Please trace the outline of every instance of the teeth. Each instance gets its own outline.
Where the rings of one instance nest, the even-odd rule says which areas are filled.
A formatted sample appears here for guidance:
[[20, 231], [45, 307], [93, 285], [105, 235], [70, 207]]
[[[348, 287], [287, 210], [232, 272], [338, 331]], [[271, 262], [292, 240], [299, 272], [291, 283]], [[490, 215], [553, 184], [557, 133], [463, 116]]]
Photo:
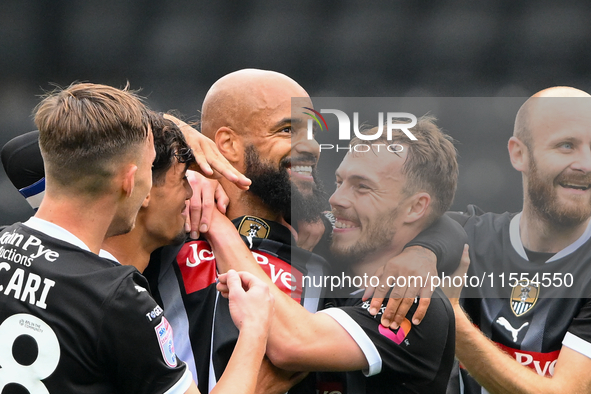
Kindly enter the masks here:
[[577, 185], [567, 184], [563, 184], [563, 187], [576, 189], [581, 190], [585, 190], [589, 189], [590, 185]]
[[338, 220], [335, 223], [335, 228], [351, 228], [355, 226], [347, 224], [346, 224]]
[[296, 172], [302, 175], [310, 176], [312, 173], [312, 166], [295, 166], [290, 169], [294, 172]]

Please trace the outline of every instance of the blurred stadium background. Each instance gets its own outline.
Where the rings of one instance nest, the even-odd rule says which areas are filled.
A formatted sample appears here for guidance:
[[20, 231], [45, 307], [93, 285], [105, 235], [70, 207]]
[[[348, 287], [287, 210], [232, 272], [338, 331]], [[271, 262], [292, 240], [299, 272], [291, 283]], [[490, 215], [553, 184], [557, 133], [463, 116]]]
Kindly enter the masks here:
[[[196, 120], [202, 99], [209, 86], [222, 75], [241, 68], [251, 67], [275, 70], [293, 77], [314, 97], [525, 97], [543, 88], [555, 85], [570, 85], [589, 91], [591, 87], [591, 7], [587, 1], [457, 0], [372, 1], [332, 0], [316, 1], [204, 0], [121, 0], [79, 1], [1, 0], [0, 8], [0, 146], [17, 135], [34, 129], [31, 112], [43, 91], [51, 89], [51, 83], [67, 85], [73, 81], [89, 81], [123, 87], [128, 80], [133, 88], [140, 88], [152, 108], [159, 110], [178, 109], [188, 120]], [[460, 209], [472, 201], [488, 211], [518, 210], [521, 203], [520, 177], [510, 166], [505, 146], [512, 129], [513, 112], [503, 117], [492, 111], [481, 114], [481, 121], [469, 125], [441, 124], [457, 140], [461, 159], [460, 183], [454, 207]], [[0, 169], [0, 225], [26, 219], [32, 212]]]

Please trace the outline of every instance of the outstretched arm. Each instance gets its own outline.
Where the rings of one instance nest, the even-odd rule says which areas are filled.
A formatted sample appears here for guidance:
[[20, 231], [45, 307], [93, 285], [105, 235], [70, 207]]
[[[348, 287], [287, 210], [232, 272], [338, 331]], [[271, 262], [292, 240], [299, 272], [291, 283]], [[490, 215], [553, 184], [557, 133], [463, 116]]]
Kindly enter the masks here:
[[[349, 334], [331, 316], [321, 313], [313, 315], [276, 287], [258, 264], [230, 221], [221, 214], [215, 213], [212, 222], [211, 230], [206, 235], [212, 247], [215, 251], [216, 261], [221, 272], [231, 269], [239, 270], [242, 278], [250, 278], [254, 276], [267, 283], [275, 299], [275, 311], [269, 333], [267, 348], [267, 355], [278, 368], [296, 371], [332, 370], [360, 370], [369, 366], [361, 349]], [[220, 284], [218, 288], [224, 294], [227, 290], [227, 275], [220, 275]]]

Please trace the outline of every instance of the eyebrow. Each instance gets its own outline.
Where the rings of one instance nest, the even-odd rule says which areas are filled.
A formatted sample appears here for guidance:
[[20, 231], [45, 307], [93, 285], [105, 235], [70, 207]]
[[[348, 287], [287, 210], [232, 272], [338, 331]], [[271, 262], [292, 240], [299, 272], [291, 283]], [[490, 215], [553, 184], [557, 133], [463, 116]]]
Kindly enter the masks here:
[[293, 119], [289, 118], [283, 118], [272, 126], [272, 128], [276, 128], [287, 124], [291, 124], [293, 121]]
[[303, 123], [303, 120], [296, 118], [283, 118], [272, 126], [274, 128], [276, 128], [284, 125], [293, 124], [295, 125]]
[[[361, 181], [368, 182], [374, 184], [376, 184], [376, 182], [372, 179], [363, 175], [352, 175], [347, 178], [350, 180], [357, 181]], [[339, 174], [338, 170], [336, 171], [335, 172], [335, 177], [344, 178]]]

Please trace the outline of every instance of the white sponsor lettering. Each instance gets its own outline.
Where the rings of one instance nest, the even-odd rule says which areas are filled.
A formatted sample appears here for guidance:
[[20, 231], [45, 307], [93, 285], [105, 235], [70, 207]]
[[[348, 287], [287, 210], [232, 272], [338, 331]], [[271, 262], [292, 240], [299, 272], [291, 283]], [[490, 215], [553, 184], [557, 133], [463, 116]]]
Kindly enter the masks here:
[[515, 357], [516, 361], [525, 366], [533, 365], [537, 373], [541, 376], [545, 376], [548, 371], [553, 377], [555, 367], [557, 360], [549, 361], [545, 361], [543, 367], [542, 366], [540, 360], [534, 360], [534, 357], [532, 355], [518, 352], [515, 352]]
[[[47, 260], [51, 262], [55, 261], [59, 257], [59, 253], [56, 252], [44, 247], [40, 239], [32, 235], [23, 243], [22, 250], [30, 252], [28, 257], [29, 262], [27, 266], [30, 265], [30, 260], [42, 256]], [[23, 234], [13, 232], [11, 233], [4, 233], [0, 238], [0, 244], [5, 245], [12, 245], [19, 248], [24, 238]], [[11, 260], [14, 260], [17, 254], [13, 249], [5, 249], [1, 257]], [[22, 264], [22, 261], [16, 261]], [[30, 251], [28, 247], [32, 247]]]
[[[267, 265], [269, 262], [268, 258], [265, 256], [260, 254], [253, 251], [254, 252], [251, 252], [256, 261], [261, 265]], [[273, 281], [275, 281], [274, 279]]]
[[148, 321], [152, 321], [163, 313], [163, 309], [159, 306], [156, 306], [153, 310], [145, 314], [148, 320]]
[[53, 263], [60, 254], [48, 248], [46, 249], [42, 244], [40, 239], [35, 237], [31, 235], [25, 242], [23, 246], [23, 250], [28, 250], [29, 246], [37, 247], [37, 249], [30, 257], [35, 260], [36, 258], [44, 255], [45, 259]]
[[[214, 253], [211, 251], [206, 249], [198, 250], [198, 244], [196, 243], [188, 244], [192, 250], [192, 260], [190, 256], [186, 260], [186, 265], [189, 267], [195, 267], [199, 265], [203, 261], [209, 261], [215, 259]], [[193, 260], [194, 262], [190, 261]]]
[[[262, 266], [268, 265], [272, 282], [277, 284], [278, 280], [287, 288], [293, 291], [297, 289], [295, 278], [291, 273], [270, 263], [269, 258], [257, 252], [251, 251], [254, 258], [257, 263]], [[198, 243], [193, 243], [188, 245], [191, 247], [192, 253], [186, 260], [186, 267], [195, 267], [204, 261], [214, 260], [215, 256], [212, 251], [205, 249], [198, 250]]]

